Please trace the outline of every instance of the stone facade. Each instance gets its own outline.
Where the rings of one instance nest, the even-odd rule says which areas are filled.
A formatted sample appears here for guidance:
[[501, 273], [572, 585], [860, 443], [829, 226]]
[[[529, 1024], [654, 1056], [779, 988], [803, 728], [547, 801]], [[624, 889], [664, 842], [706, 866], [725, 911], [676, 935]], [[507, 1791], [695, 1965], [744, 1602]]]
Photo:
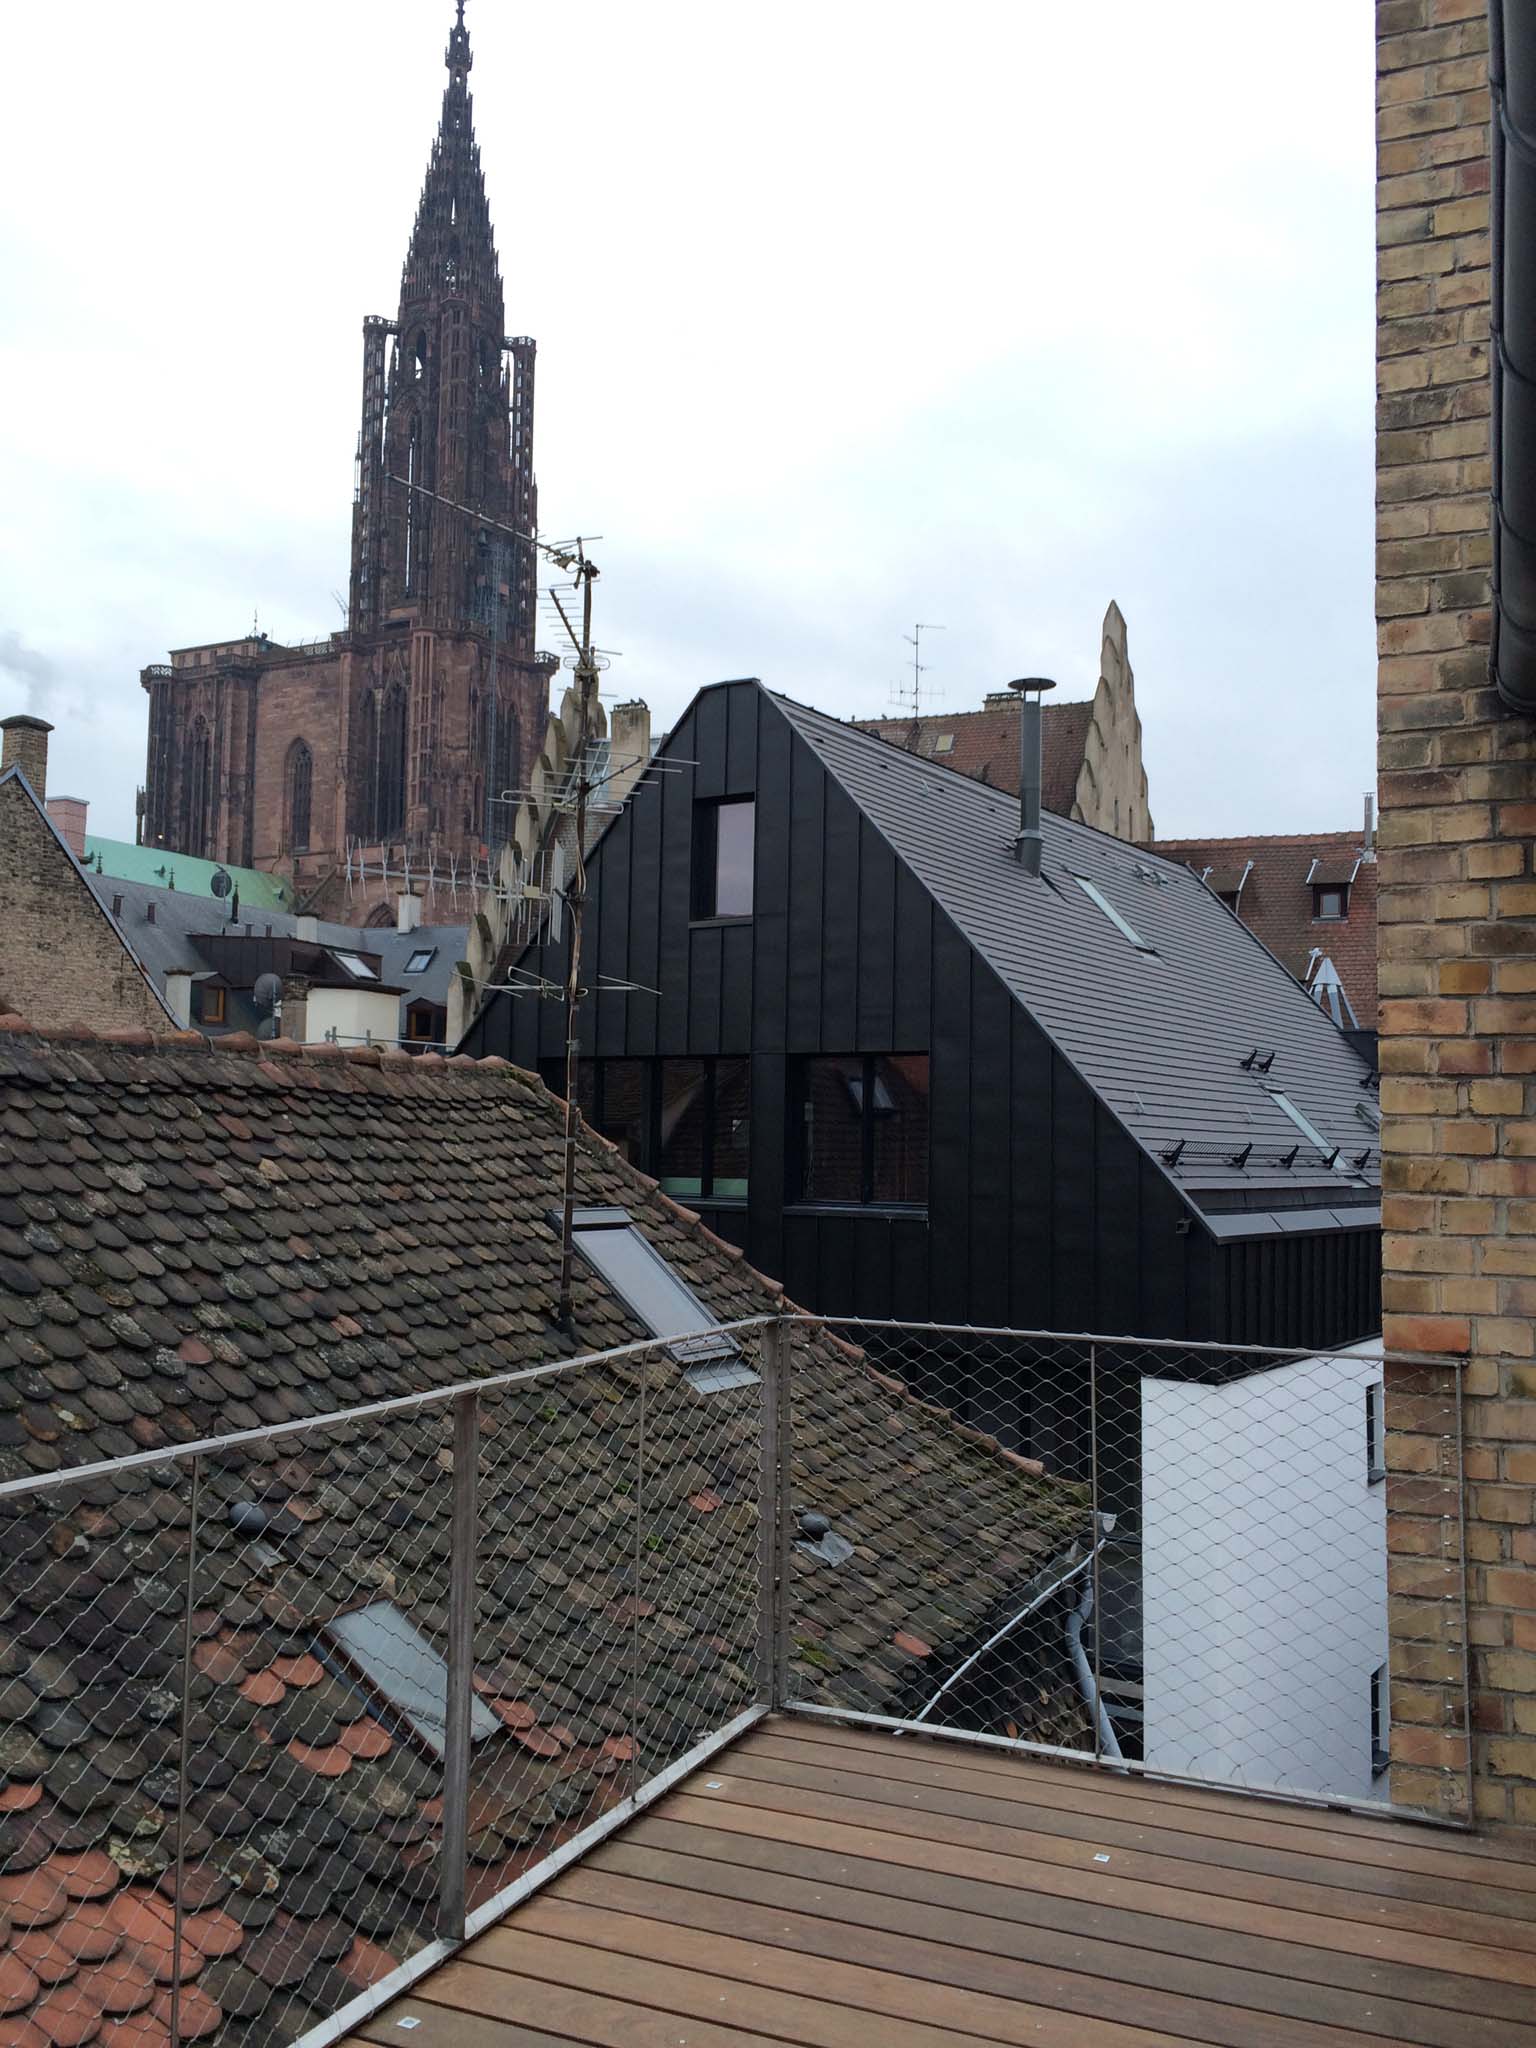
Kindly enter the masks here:
[[364, 322], [364, 380], [347, 630], [320, 644], [286, 648], [260, 635], [179, 650], [141, 674], [151, 704], [142, 839], [158, 848], [291, 875], [302, 899], [324, 914], [360, 923], [411, 878], [435, 898], [433, 875], [490, 869], [495, 849], [511, 837], [516, 800], [544, 733], [553, 658], [535, 652], [535, 549], [537, 503], [532, 464], [535, 343], [504, 334], [503, 291], [473, 126], [468, 35], [461, 22], [450, 33], [443, 111], [403, 272], [397, 317]]
[[[1098, 686], [1092, 699], [1057, 703], [1047, 698], [1042, 707], [1042, 802], [1046, 809], [1139, 844], [1148, 843], [1154, 834], [1142, 755], [1142, 733], [1127, 650], [1126, 624], [1117, 604], [1111, 602], [1104, 618]], [[859, 721], [861, 728], [996, 787], [1017, 794], [1019, 771], [1019, 699], [1011, 690], [989, 693], [978, 711]]]
[[47, 725], [38, 719], [7, 720], [5, 757], [0, 763], [0, 1012], [59, 1029], [79, 1024], [101, 1033], [136, 1026], [160, 1034], [175, 1030], [176, 1024], [94, 894], [80, 866], [45, 811]]
[[[1453, 1553], [1455, 1448], [1439, 1425], [1451, 1376], [1432, 1367], [1388, 1372], [1393, 1795], [1454, 1810], [1470, 1805], [1486, 1822], [1536, 1824], [1536, 923], [1536, 735], [1529, 720], [1504, 711], [1490, 685], [1489, 111], [1486, 0], [1383, 0], [1378, 9], [1378, 540], [1381, 1012], [1386, 1343], [1393, 1348], [1462, 1358], [1467, 1520], [1465, 1560]], [[1472, 1729], [1461, 1726], [1463, 1570], [1470, 1630]]]

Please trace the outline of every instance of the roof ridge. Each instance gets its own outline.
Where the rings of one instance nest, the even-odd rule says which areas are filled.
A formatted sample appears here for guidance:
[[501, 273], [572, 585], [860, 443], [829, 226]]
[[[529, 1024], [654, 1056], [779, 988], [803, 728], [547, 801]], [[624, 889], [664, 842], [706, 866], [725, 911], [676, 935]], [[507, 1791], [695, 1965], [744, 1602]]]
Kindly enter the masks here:
[[321, 1066], [359, 1066], [387, 1070], [398, 1078], [419, 1069], [436, 1077], [447, 1069], [503, 1070], [521, 1080], [545, 1086], [539, 1076], [498, 1055], [408, 1053], [396, 1045], [342, 1046], [323, 1042], [307, 1043], [281, 1038], [263, 1041], [246, 1032], [232, 1032], [213, 1039], [192, 1029], [153, 1034], [141, 1025], [98, 1029], [84, 1024], [36, 1025], [17, 1013], [0, 1014], [0, 1040], [35, 1040], [64, 1049], [83, 1044], [94, 1044], [118, 1051], [241, 1057], [257, 1061], [276, 1059]]
[[1153, 851], [1168, 847], [1185, 847], [1246, 846], [1282, 843], [1309, 843], [1326, 839], [1358, 842], [1363, 836], [1358, 827], [1292, 833], [1219, 836], [1190, 835], [1183, 837], [1156, 838], [1150, 843]]

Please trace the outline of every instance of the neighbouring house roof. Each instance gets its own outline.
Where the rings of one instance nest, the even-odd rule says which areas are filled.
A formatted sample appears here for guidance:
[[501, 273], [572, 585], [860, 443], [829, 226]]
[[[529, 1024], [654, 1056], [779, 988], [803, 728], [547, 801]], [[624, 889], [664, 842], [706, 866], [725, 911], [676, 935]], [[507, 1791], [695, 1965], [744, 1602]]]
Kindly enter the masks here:
[[238, 890], [242, 904], [249, 909], [288, 909], [292, 891], [283, 877], [251, 868], [231, 866], [157, 848], [86, 835], [86, 867], [92, 874], [177, 891], [216, 904], [218, 900], [210, 892], [210, 882], [222, 871]]
[[[578, 1267], [574, 1330], [553, 1326], [559, 1243], [545, 1216], [560, 1184], [564, 1106], [507, 1062], [123, 1034], [121, 1042], [0, 1036], [0, 1481], [348, 1407], [624, 1343], [645, 1334], [593, 1273]], [[291, 2042], [431, 1933], [441, 1774], [399, 1720], [339, 1673], [324, 1633], [336, 1616], [387, 1600], [435, 1646], [446, 1628], [449, 1501], [444, 1410], [204, 1460], [191, 1717], [184, 2037]], [[756, 1583], [760, 1387], [702, 1397], [653, 1353], [492, 1396], [483, 1426], [477, 1693], [494, 1729], [474, 1752], [471, 1901], [491, 1894], [623, 1788], [625, 1701], [636, 1684], [662, 1758], [754, 1697], [754, 1611], [720, 1594], [728, 1556]], [[148, 2043], [166, 2024], [178, 1676], [189, 1515], [186, 1488], [157, 1466], [39, 1499], [0, 1498], [0, 1904], [0, 2004], [18, 2041]], [[800, 1331], [794, 1342], [794, 1506], [824, 1512], [855, 1549], [840, 1566], [796, 1553], [790, 1665], [803, 1697], [907, 1713], [1090, 1528], [1087, 1496], [873, 1375], [850, 1347]], [[580, 1202], [626, 1208], [644, 1237], [722, 1321], [781, 1309], [781, 1292], [585, 1132], [577, 1153]], [[1081, 1745], [1087, 1726], [1066, 1674], [1043, 1662], [1019, 1722]], [[642, 1376], [647, 1401], [643, 1563], [627, 1491]], [[265, 1514], [262, 1548], [231, 1520]]]
[[[293, 941], [297, 936], [299, 916], [277, 908], [257, 910], [247, 902], [241, 882], [239, 922], [227, 921], [232, 896], [222, 899], [150, 883], [89, 875], [96, 897], [110, 913], [114, 901], [122, 905], [116, 921], [163, 994], [168, 973], [204, 971], [210, 964], [199, 939], [243, 938], [255, 941]], [[402, 1003], [445, 1006], [454, 966], [465, 955], [465, 926], [424, 926], [404, 934], [390, 927], [353, 927], [317, 920], [316, 945], [380, 956], [382, 984], [403, 991]], [[430, 956], [419, 970], [407, 973], [408, 963], [421, 952]], [[227, 1029], [249, 1027], [251, 1017], [231, 1016]]]
[[[857, 722], [859, 729], [1016, 796], [1019, 788], [1020, 725], [1018, 699], [1009, 695], [970, 712]], [[1072, 811], [1094, 709], [1093, 699], [1043, 704], [1042, 708], [1042, 802], [1045, 808], [1067, 817]]]
[[[1296, 977], [1311, 989], [1320, 961], [1331, 960], [1362, 1030], [1374, 1030], [1377, 1016], [1377, 873], [1375, 861], [1365, 859], [1361, 831], [1155, 841], [1156, 853], [1187, 866], [1219, 894], [1231, 895], [1243, 877], [1235, 908], [1242, 919]], [[1329, 920], [1315, 918], [1314, 888], [1341, 886], [1349, 888], [1346, 918]]]
[[[961, 931], [1143, 1148], [1166, 1165], [1179, 1185], [1203, 1197], [1286, 1193], [1326, 1206], [1364, 1209], [1379, 1198], [1377, 1135], [1357, 1114], [1368, 1072], [1345, 1038], [1272, 955], [1187, 868], [1046, 811], [1042, 875], [1030, 877], [1012, 856], [1019, 815], [1010, 797], [786, 698], [772, 697], [791, 725]], [[1370, 1154], [1357, 1172], [1334, 1171], [1275, 1099], [1284, 1093], [1342, 1159]], [[1132, 944], [1077, 878], [1092, 884], [1151, 950]]]

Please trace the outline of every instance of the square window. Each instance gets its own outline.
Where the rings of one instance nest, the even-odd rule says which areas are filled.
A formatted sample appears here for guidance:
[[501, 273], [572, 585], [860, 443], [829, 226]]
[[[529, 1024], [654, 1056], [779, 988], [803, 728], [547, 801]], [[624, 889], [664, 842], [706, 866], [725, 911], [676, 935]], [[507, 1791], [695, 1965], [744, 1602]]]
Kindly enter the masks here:
[[1313, 916], [1315, 920], [1328, 921], [1338, 921], [1347, 917], [1348, 885], [1315, 885], [1313, 889]]
[[692, 915], [697, 920], [750, 917], [754, 909], [755, 800], [750, 798], [703, 802], [695, 805]]
[[800, 1064], [792, 1139], [798, 1143], [798, 1199], [806, 1203], [920, 1207], [927, 1202], [929, 1122], [929, 1056], [914, 1054], [809, 1058]]

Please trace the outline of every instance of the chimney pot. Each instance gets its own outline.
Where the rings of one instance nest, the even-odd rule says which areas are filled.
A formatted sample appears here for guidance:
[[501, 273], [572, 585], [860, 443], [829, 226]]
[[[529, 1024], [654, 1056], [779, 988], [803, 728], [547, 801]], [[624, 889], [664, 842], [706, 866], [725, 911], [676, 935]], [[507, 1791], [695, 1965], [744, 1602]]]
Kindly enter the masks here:
[[77, 861], [84, 863], [86, 856], [85, 840], [88, 805], [86, 800], [75, 797], [61, 795], [46, 799], [45, 808], [48, 816], [69, 846]]
[[45, 802], [48, 747], [48, 736], [54, 728], [48, 721], [21, 712], [0, 721], [0, 773], [16, 766], [20, 769], [39, 801]]
[[121, 919], [123, 908], [123, 898], [121, 894], [114, 894], [112, 898], [112, 914], [115, 919]]
[[154, 925], [156, 922], [156, 906], [152, 899], [146, 906], [145, 916], [147, 924]]

